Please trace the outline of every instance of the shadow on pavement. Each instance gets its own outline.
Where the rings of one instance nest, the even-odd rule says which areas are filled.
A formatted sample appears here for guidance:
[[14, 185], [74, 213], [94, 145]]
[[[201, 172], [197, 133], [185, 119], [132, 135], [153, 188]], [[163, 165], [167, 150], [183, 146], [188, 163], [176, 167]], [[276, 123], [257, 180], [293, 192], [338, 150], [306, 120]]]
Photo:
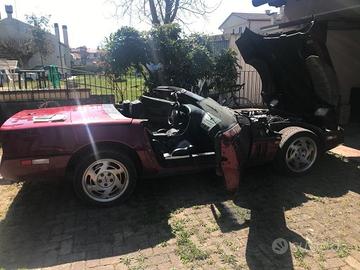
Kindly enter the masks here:
[[264, 269], [264, 265], [271, 266], [275, 269], [293, 269], [290, 249], [281, 255], [274, 253], [272, 249], [273, 240], [283, 238], [291, 242], [305, 244], [303, 237], [287, 228], [284, 212], [309, 200], [305, 193], [317, 196], [340, 197], [349, 191], [360, 192], [359, 170], [352, 164], [348, 164], [331, 156], [325, 156], [319, 167], [310, 174], [301, 178], [282, 177], [272, 172], [270, 167], [248, 169], [245, 179], [236, 198], [232, 198], [235, 205], [250, 210], [250, 220], [237, 220], [232, 210], [225, 206], [230, 198], [224, 190], [220, 181], [211, 173], [177, 177], [148, 181], [142, 184], [127, 203], [116, 207], [100, 209], [96, 208], [88, 208], [80, 204], [75, 198], [70, 184], [63, 182], [43, 182], [25, 183], [12, 204], [5, 219], [0, 224], [0, 266], [6, 269], [21, 268], [37, 268], [84, 260], [103, 258], [124, 254], [151, 247], [173, 238], [168, 221], [170, 214], [178, 209], [207, 204], [213, 204], [222, 214], [222, 219], [217, 221], [222, 232], [236, 231], [249, 226], [249, 233], [246, 250], [246, 258], [249, 269]]
[[326, 155], [315, 170], [306, 176], [299, 178], [295, 178], [280, 176], [273, 174], [268, 166], [263, 172], [256, 171], [252, 173], [255, 181], [249, 177], [242, 187], [235, 203], [240, 206], [245, 207], [251, 210], [251, 216], [249, 228], [249, 233], [246, 251], [246, 258], [249, 269], [254, 269], [272, 269], [293, 269], [293, 264], [290, 250], [276, 250], [276, 244], [284, 240], [287, 246], [290, 242], [302, 247], [310, 247], [302, 236], [287, 228], [285, 216], [285, 211], [301, 205], [310, 200], [305, 194], [310, 194], [317, 197], [340, 197], [351, 191], [360, 193], [360, 171], [353, 165], [345, 163], [334, 157]]

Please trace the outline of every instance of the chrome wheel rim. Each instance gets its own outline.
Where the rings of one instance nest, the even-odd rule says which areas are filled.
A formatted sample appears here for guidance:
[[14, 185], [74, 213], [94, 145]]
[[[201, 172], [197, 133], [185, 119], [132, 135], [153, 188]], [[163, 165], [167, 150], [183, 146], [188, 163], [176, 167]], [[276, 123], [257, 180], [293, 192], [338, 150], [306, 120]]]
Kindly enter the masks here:
[[308, 137], [300, 137], [293, 141], [288, 148], [286, 154], [286, 163], [288, 167], [291, 171], [299, 173], [304, 172], [310, 168], [315, 162], [317, 157], [317, 146], [315, 142], [312, 138]]
[[88, 196], [93, 200], [100, 202], [110, 202], [115, 200], [123, 194], [127, 188], [129, 183], [129, 175], [128, 171], [124, 165], [120, 162], [116, 160], [112, 159], [99, 159], [92, 163], [85, 171], [82, 178], [82, 186], [87, 196]]

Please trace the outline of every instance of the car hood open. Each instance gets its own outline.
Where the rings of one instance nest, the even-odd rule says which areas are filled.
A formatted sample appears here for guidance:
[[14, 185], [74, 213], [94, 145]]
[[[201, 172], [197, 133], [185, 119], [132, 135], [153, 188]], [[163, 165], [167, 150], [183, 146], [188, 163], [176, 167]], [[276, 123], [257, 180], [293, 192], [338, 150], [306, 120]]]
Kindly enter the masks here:
[[247, 29], [236, 42], [242, 56], [247, 64], [252, 65], [259, 73], [262, 80], [262, 96], [265, 103], [274, 109], [301, 117], [308, 121], [318, 125], [328, 127], [338, 125], [338, 117], [339, 91], [336, 76], [326, 45], [326, 27], [312, 23], [305, 28], [295, 31], [283, 32], [279, 34], [259, 35]]

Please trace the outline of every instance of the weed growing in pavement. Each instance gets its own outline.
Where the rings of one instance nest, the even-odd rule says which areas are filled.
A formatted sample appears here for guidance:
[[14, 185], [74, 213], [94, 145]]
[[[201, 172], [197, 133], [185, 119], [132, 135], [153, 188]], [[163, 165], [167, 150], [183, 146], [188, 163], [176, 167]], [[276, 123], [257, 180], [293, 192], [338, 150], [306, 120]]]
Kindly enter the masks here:
[[324, 244], [319, 247], [323, 250], [334, 250], [340, 258], [343, 258], [348, 256], [352, 250], [355, 250], [356, 248], [355, 246], [349, 245], [345, 243], [338, 243], [328, 242]]
[[176, 236], [177, 252], [182, 262], [187, 263], [196, 261], [200, 260], [204, 260], [208, 258], [209, 256], [207, 252], [205, 251], [200, 250], [190, 239], [191, 233], [186, 230], [185, 228], [185, 224], [183, 220], [176, 220], [171, 223], [172, 232]]

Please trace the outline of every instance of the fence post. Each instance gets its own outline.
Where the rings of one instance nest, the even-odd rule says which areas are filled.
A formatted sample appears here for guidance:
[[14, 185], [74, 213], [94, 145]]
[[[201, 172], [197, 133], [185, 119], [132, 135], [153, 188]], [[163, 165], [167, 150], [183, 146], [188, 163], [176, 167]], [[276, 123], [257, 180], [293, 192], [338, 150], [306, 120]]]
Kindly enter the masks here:
[[69, 91], [70, 87], [69, 89], [68, 75], [69, 74], [65, 73], [65, 85], [66, 99], [69, 100], [70, 94], [69, 95], [70, 89]]
[[68, 74], [66, 72], [65, 75], [65, 90], [68, 90], [69, 88], [68, 78]]
[[25, 90], [27, 90], [27, 78], [26, 77], [27, 73], [25, 71], [24, 73], [24, 80]]
[[46, 81], [46, 75], [44, 70], [42, 73], [43, 82], [44, 84], [44, 88], [48, 87], [47, 86]]
[[18, 79], [19, 89], [22, 89], [21, 80], [21, 71], [19, 71], [18, 74]]
[[86, 86], [86, 74], [84, 74], [84, 88], [88, 88]]

